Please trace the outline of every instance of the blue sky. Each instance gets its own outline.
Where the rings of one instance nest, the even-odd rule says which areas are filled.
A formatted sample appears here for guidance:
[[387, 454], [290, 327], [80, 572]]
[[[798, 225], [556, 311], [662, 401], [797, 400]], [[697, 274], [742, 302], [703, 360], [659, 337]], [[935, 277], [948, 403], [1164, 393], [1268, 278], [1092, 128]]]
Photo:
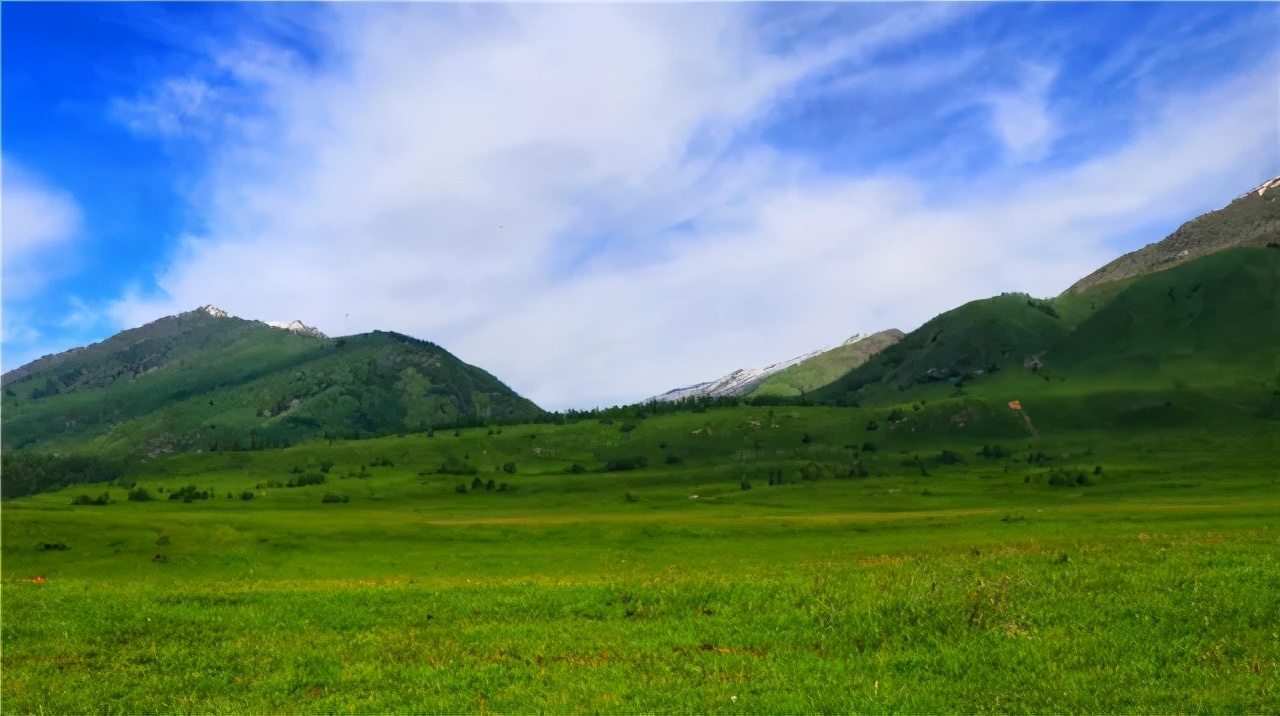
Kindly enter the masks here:
[[889, 326], [907, 330], [961, 302], [1013, 290], [1051, 296], [1103, 263], [1280, 173], [1280, 7], [1246, 3], [514, 5], [7, 3], [0, 7], [4, 218], [3, 363], [5, 370], [170, 313], [211, 302], [247, 319], [305, 321], [334, 336], [382, 328], [436, 341], [550, 409], [631, 401], [742, 367], [770, 363]]

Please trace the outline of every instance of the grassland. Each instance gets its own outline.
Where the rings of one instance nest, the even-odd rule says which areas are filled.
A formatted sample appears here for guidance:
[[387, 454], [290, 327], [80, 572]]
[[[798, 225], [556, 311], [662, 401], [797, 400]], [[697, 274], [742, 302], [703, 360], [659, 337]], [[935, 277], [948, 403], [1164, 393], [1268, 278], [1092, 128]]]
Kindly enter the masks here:
[[[747, 407], [653, 417], [630, 424], [585, 422], [302, 444], [285, 450], [183, 455], [148, 461], [127, 477], [162, 499], [134, 503], [121, 487], [88, 486], [10, 500], [3, 507], [3, 700], [11, 712], [484, 711], [622, 712], [1081, 711], [1257, 713], [1280, 711], [1280, 496], [1274, 422], [1222, 412], [1218, 420], [1153, 428], [1146, 413], [1123, 400], [1093, 429], [1078, 427], [1079, 416], [1054, 417], [1052, 393], [1068, 387], [1036, 378], [1039, 436], [1032, 438], [1012, 412], [962, 395], [902, 408], [900, 419], [886, 421], [886, 409]], [[188, 484], [215, 497], [188, 503], [163, 498]], [[72, 506], [71, 499], [107, 489], [113, 504]], [[268, 485], [317, 473], [326, 483], [293, 488]], [[606, 471], [638, 457], [647, 459], [640, 470]], [[439, 474], [445, 463], [477, 474]]]

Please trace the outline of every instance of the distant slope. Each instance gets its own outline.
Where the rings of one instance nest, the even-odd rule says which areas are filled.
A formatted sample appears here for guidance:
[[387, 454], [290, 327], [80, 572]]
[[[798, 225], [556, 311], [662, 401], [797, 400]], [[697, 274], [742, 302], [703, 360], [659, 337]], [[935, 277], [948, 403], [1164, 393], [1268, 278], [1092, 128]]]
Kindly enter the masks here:
[[3, 449], [89, 450], [124, 455], [276, 445], [325, 434], [359, 435], [384, 434], [483, 419], [506, 420], [532, 418], [543, 411], [483, 370], [466, 364], [436, 345], [397, 334], [378, 332], [333, 340], [311, 331], [275, 327], [228, 316], [217, 309], [201, 308], [126, 331], [97, 344], [36, 361], [4, 375]]
[[769, 376], [750, 391], [749, 396], [772, 396], [791, 397], [804, 395], [827, 386], [849, 372], [861, 366], [877, 354], [901, 340], [905, 334], [897, 329], [889, 329], [867, 336], [855, 336], [836, 348], [809, 357]]
[[817, 351], [761, 368], [736, 370], [718, 380], [705, 382], [682, 388], [675, 389], [654, 397], [652, 400], [671, 402], [689, 398], [713, 398], [742, 396], [749, 393], [764, 380], [778, 372], [818, 355], [822, 351]]
[[837, 403], [860, 400], [859, 393], [871, 388], [900, 391], [912, 385], [940, 382], [955, 382], [1013, 365], [1019, 365], [1046, 351], [1067, 334], [1067, 329], [1050, 303], [1021, 294], [1007, 294], [972, 302], [937, 316], [877, 354], [861, 366], [814, 392], [814, 399]]
[[[958, 424], [1011, 420], [1007, 402], [1017, 399], [1041, 430], [1092, 428], [1160, 428], [1186, 426], [1223, 430], [1243, 429], [1254, 420], [1280, 420], [1280, 248], [1238, 247], [1199, 257], [1168, 270], [1102, 285], [1048, 303], [1013, 294], [975, 302], [939, 316], [859, 368], [810, 397], [826, 403], [886, 406], [911, 406], [956, 405], [952, 419]], [[925, 429], [912, 411], [896, 411], [880, 429]], [[1072, 301], [1072, 320], [1054, 317], [1058, 301]]]
[[1079, 293], [1101, 284], [1164, 270], [1198, 257], [1238, 246], [1263, 246], [1270, 242], [1280, 242], [1280, 176], [1239, 197], [1224, 208], [1207, 213], [1184, 224], [1171, 235], [1162, 240], [1120, 257], [1072, 285], [1066, 293]]
[[1240, 247], [1199, 257], [1162, 272], [1138, 277], [1079, 324], [1069, 337], [1047, 355], [1046, 364], [1065, 371], [1105, 375], [1113, 377], [1167, 375], [1218, 382], [1253, 377], [1272, 378], [1280, 369], [1280, 248]]

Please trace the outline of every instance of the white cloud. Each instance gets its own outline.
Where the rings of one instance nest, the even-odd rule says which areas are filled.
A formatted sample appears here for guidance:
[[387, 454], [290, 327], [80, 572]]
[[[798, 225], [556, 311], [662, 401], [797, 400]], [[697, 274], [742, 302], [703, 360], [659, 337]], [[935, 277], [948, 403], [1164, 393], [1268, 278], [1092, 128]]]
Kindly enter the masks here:
[[3, 294], [5, 302], [34, 295], [50, 280], [60, 273], [59, 265], [63, 252], [81, 229], [82, 218], [79, 206], [70, 194], [49, 184], [6, 157], [2, 167], [2, 190], [0, 194], [0, 240], [3, 263]]
[[1053, 69], [1042, 67], [1028, 67], [1024, 79], [1018, 90], [993, 95], [989, 101], [992, 114], [993, 129], [1014, 161], [1027, 161], [1041, 158], [1048, 152], [1060, 132], [1048, 108], [1048, 91], [1056, 73]]
[[[301, 319], [332, 335], [388, 328], [435, 341], [549, 408], [631, 401], [741, 367], [771, 362], [887, 326], [911, 329], [939, 311], [1004, 290], [1058, 291], [1111, 257], [1102, 242], [1113, 232], [1151, 217], [1184, 214], [1188, 197], [1200, 202], [1276, 157], [1275, 127], [1264, 122], [1274, 83], [1254, 75], [1224, 89], [1206, 105], [1200, 97], [1169, 105], [1123, 151], [1028, 182], [974, 186], [944, 207], [925, 199], [926, 184], [905, 176], [830, 177], [798, 159], [758, 147], [721, 152], [810, 73], [865, 56], [873, 44], [910, 33], [874, 27], [813, 53], [780, 58], [762, 52], [737, 6], [710, 5], [650, 8], [594, 5], [464, 9], [448, 17], [416, 6], [344, 13], [329, 31], [345, 64], [319, 73], [270, 55], [261, 72], [249, 55], [229, 54], [222, 63], [255, 80], [264, 114], [235, 121], [206, 182], [206, 234], [190, 238], [158, 282], [163, 296], [126, 295], [112, 310], [125, 326], [211, 302], [246, 318]], [[1002, 135], [1013, 155], [1032, 157], [1053, 142], [1052, 122], [1014, 121], [1036, 111], [1010, 105]], [[1028, 82], [1030, 101], [1043, 98], [1050, 77]], [[663, 228], [687, 221], [690, 231], [674, 235]]]

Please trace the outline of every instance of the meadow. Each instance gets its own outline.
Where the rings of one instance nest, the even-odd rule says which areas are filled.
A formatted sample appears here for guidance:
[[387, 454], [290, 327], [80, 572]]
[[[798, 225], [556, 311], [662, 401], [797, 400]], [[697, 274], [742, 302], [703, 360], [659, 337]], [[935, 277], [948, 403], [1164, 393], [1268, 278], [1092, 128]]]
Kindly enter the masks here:
[[316, 712], [345, 711], [756, 712], [1029, 711], [1262, 713], [1280, 711], [1280, 497], [1274, 421], [1258, 419], [1219, 429], [1152, 416], [1146, 401], [1129, 404], [1131, 416], [1091, 429], [1041, 409], [1035, 438], [1004, 405], [958, 395], [896, 410], [784, 406], [727, 408], [634, 420], [442, 430], [358, 441], [315, 441], [285, 449], [164, 456], [138, 464], [120, 484], [79, 486], [7, 501], [3, 507], [3, 706], [13, 712]]

